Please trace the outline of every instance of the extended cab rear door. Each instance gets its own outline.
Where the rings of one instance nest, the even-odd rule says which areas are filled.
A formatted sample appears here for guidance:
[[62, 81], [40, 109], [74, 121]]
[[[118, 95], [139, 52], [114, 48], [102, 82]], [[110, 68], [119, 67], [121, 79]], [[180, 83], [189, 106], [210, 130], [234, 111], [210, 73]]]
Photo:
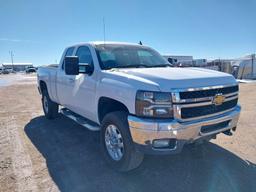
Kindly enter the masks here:
[[64, 69], [64, 58], [67, 56], [71, 56], [74, 54], [75, 48], [76, 47], [70, 47], [66, 49], [65, 52], [62, 57], [62, 61], [60, 63], [59, 69], [57, 73], [56, 82], [56, 87], [58, 99], [60, 104], [68, 108], [70, 107], [68, 104], [68, 100], [70, 96], [67, 91], [69, 84], [69, 78], [74, 78], [66, 75]]

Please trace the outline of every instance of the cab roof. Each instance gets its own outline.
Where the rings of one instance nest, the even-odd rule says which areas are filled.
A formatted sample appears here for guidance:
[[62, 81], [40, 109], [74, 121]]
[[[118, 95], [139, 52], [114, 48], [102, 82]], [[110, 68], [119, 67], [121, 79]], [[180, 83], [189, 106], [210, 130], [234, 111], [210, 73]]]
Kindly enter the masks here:
[[101, 45], [105, 44], [106, 45], [110, 44], [114, 45], [112, 44], [121, 45], [134, 45], [138, 46], [140, 44], [136, 43], [121, 42], [111, 41], [104, 41], [106, 42], [102, 41], [92, 41], [88, 42], [83, 42], [77, 43], [73, 45], [69, 46], [70, 47], [77, 46], [86, 45], [90, 44], [88, 45]]

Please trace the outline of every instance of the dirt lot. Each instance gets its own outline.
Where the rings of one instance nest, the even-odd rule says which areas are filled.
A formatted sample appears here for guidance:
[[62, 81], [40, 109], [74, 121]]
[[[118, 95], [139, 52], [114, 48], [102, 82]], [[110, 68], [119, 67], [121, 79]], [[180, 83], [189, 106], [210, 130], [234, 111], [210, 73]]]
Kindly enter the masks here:
[[9, 82], [8, 86], [0, 87], [0, 191], [91, 191], [160, 191], [256, 191], [256, 88], [256, 84], [240, 84], [240, 102], [243, 108], [237, 131], [233, 137], [221, 135], [215, 140], [198, 148], [186, 148], [181, 154], [170, 156], [146, 156], [144, 162], [138, 169], [128, 173], [117, 173], [108, 168], [102, 158], [99, 146], [99, 133], [91, 132], [62, 116], [55, 120], [48, 120], [43, 116], [40, 99], [35, 83], [35, 78], [31, 78], [15, 81], [15, 85]]

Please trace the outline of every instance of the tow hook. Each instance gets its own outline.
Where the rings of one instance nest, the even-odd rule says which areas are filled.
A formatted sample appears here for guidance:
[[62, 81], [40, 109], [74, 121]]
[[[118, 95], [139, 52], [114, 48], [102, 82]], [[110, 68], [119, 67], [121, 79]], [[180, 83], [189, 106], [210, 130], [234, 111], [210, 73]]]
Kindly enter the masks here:
[[233, 126], [232, 131], [236, 131], [236, 127], [234, 127]]
[[232, 136], [234, 134], [230, 131], [232, 130], [230, 130], [223, 131], [224, 134], [228, 136]]

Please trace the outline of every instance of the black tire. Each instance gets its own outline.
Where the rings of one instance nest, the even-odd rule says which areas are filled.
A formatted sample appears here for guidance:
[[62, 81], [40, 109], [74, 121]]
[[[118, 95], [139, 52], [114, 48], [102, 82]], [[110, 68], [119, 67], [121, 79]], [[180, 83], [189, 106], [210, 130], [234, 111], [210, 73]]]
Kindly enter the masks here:
[[[55, 119], [58, 115], [58, 104], [52, 101], [49, 96], [48, 93], [47, 89], [43, 89], [42, 92], [42, 104], [44, 113], [47, 119]], [[46, 106], [44, 102], [47, 102], [47, 106]]]
[[[117, 112], [112, 112], [106, 115], [103, 119], [101, 127], [101, 146], [104, 157], [107, 162], [113, 169], [118, 171], [123, 172], [129, 171], [136, 168], [140, 165], [143, 160], [144, 155], [140, 152], [135, 149], [131, 136], [129, 129], [127, 118], [127, 113], [122, 111], [115, 111]], [[109, 153], [106, 146], [105, 139], [105, 134], [106, 130], [109, 125], [115, 125], [120, 133], [122, 137], [122, 141], [124, 146], [123, 155], [121, 159], [119, 160], [114, 160]]]

